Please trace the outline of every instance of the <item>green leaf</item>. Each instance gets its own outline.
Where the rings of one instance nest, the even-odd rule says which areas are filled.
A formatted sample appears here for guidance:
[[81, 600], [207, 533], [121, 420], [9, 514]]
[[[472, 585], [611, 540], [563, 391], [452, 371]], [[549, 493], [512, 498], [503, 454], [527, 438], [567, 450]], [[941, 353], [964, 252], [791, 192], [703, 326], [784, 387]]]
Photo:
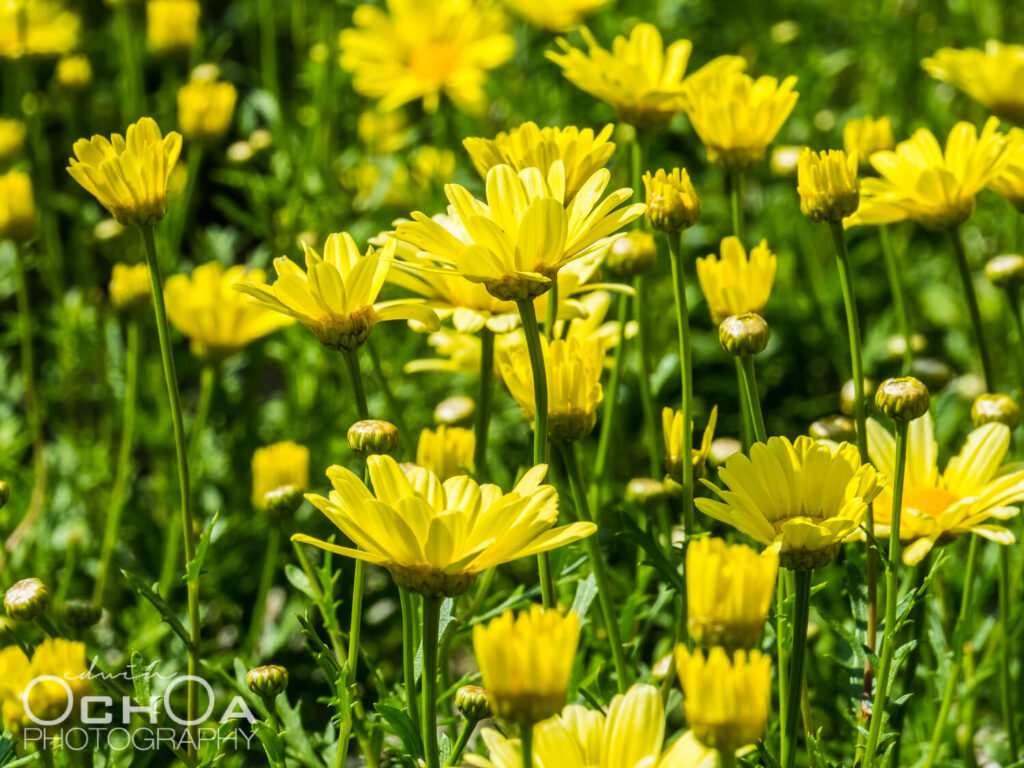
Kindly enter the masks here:
[[282, 763], [285, 756], [285, 750], [284, 745], [278, 733], [263, 721], [255, 721], [252, 725], [253, 730], [261, 742], [268, 757], [272, 763]]
[[195, 557], [186, 566], [185, 579], [187, 583], [193, 583], [197, 581], [200, 575], [207, 551], [209, 547], [213, 530], [219, 518], [219, 510], [213, 517], [202, 533], [196, 547]]
[[587, 618], [590, 606], [597, 595], [596, 581], [593, 574], [589, 574], [586, 578], [579, 581], [577, 585], [577, 589], [571, 609], [580, 618], [581, 622], [586, 623]]
[[130, 666], [135, 698], [138, 703], [144, 705], [149, 705], [151, 698], [151, 687], [150, 682], [153, 671], [158, 664], [158, 660], [148, 664], [145, 658], [139, 651], [135, 650], [131, 653]]
[[121, 572], [131, 588], [135, 592], [152, 604], [176, 634], [185, 642], [186, 646], [191, 647], [192, 643], [188, 633], [184, 626], [168, 603], [156, 592], [154, 588], [146, 584], [141, 578], [122, 568]]
[[649, 532], [642, 530], [633, 519], [623, 514], [620, 518], [622, 536], [642, 548], [647, 555], [648, 563], [656, 569], [680, 594], [685, 592], [685, 584], [678, 571], [664, 553], [661, 547]]
[[406, 712], [395, 707], [384, 704], [377, 703], [374, 710], [386, 721], [401, 741], [407, 753], [416, 758], [422, 758], [424, 754], [424, 748], [418, 730]]
[[290, 563], [285, 566], [285, 574], [287, 579], [293, 586], [312, 600], [316, 600], [316, 594], [308, 577], [302, 569]]

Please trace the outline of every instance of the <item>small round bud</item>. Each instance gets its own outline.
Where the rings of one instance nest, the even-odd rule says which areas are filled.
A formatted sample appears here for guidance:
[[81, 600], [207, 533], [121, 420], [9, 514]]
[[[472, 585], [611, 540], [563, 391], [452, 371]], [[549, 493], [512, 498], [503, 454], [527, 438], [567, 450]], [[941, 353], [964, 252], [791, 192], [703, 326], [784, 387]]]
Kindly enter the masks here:
[[287, 688], [289, 680], [288, 672], [284, 667], [276, 665], [265, 665], [249, 670], [246, 676], [246, 681], [249, 688], [253, 693], [265, 698], [273, 697], [281, 693]]
[[986, 263], [985, 268], [986, 277], [994, 285], [1007, 290], [1017, 289], [1024, 285], [1024, 255], [1014, 254], [1004, 254], [993, 258]]
[[[851, 417], [855, 412], [855, 394], [856, 390], [854, 380], [846, 380], [841, 389], [839, 399], [840, 412]], [[875, 389], [875, 384], [871, 379], [863, 378], [863, 396], [866, 398], [871, 396]]]
[[725, 436], [716, 438], [712, 441], [708, 457], [708, 461], [711, 466], [721, 466], [730, 456], [743, 451], [742, 443], [738, 439], [731, 437]]
[[603, 264], [615, 278], [627, 278], [648, 273], [654, 266], [657, 255], [657, 248], [653, 235], [638, 229], [620, 237], [613, 241], [606, 254]]
[[263, 504], [267, 511], [275, 515], [288, 516], [294, 513], [302, 503], [304, 498], [304, 489], [297, 486], [292, 485], [280, 487], [266, 493], [263, 498]]
[[829, 440], [835, 442], [854, 442], [856, 437], [856, 429], [854, 421], [848, 416], [844, 414], [833, 414], [814, 421], [810, 426], [808, 432], [810, 436], [818, 440]]
[[433, 415], [435, 423], [451, 426], [460, 426], [468, 424], [472, 419], [475, 413], [476, 407], [475, 401], [470, 397], [461, 395], [447, 398], [439, 403], [434, 410]]
[[36, 578], [27, 578], [17, 582], [6, 591], [4, 598], [4, 603], [6, 611], [11, 618], [22, 621], [31, 621], [43, 615], [50, 604], [50, 596], [46, 586], [42, 581]]
[[631, 479], [627, 484], [625, 492], [626, 500], [641, 507], [646, 507], [656, 503], [665, 498], [666, 490], [664, 483], [658, 480], [651, 478], [640, 477]]
[[908, 422], [921, 417], [927, 412], [930, 401], [929, 389], [918, 379], [912, 377], [888, 378], [879, 387], [875, 396], [875, 403], [881, 412], [895, 420]]
[[10, 496], [10, 491], [8, 483], [4, 481], [0, 480], [0, 508], [6, 505], [9, 500]]
[[973, 424], [977, 427], [994, 422], [1001, 423], [1014, 430], [1021, 424], [1022, 416], [1021, 410], [1010, 396], [999, 393], [989, 393], [981, 395], [975, 399], [971, 409], [971, 417]]
[[399, 445], [399, 435], [397, 427], [389, 422], [381, 420], [364, 420], [354, 423], [349, 429], [347, 435], [349, 447], [356, 453], [363, 456], [384, 454], [391, 455], [396, 451]]
[[770, 328], [766, 321], [759, 315], [755, 313], [746, 313], [727, 317], [719, 327], [719, 340], [723, 347], [731, 354], [738, 356], [750, 356], [759, 354], [766, 348], [770, 335]]
[[72, 599], [64, 602], [60, 608], [62, 618], [67, 625], [75, 629], [87, 629], [97, 623], [101, 616], [101, 609], [91, 601], [80, 599]]
[[479, 686], [471, 685], [466, 685], [459, 688], [455, 694], [455, 700], [456, 706], [463, 717], [470, 721], [478, 721], [491, 717], [491, 707], [485, 690]]
[[910, 371], [911, 375], [920, 380], [928, 387], [931, 392], [937, 392], [945, 388], [953, 380], [954, 372], [946, 362], [933, 358], [918, 358], [913, 361]]

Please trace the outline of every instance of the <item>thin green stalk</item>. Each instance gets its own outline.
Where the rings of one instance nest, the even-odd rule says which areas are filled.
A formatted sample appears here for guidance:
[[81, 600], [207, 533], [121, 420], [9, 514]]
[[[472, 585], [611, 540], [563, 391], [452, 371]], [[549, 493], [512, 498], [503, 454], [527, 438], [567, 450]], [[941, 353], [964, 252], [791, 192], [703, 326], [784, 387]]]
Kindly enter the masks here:
[[521, 728], [521, 740], [522, 768], [532, 768], [533, 764], [533, 731], [534, 727], [532, 723], [524, 723]]
[[799, 693], [802, 683], [809, 613], [810, 594], [812, 571], [806, 570], [794, 571], [795, 588], [792, 630], [793, 630], [793, 641], [785, 716], [785, 728], [782, 744], [782, 768], [793, 768], [796, 761], [797, 743], [797, 727], [800, 698]]
[[423, 595], [422, 600], [423, 653], [422, 670], [422, 733], [426, 759], [426, 768], [440, 768], [437, 727], [437, 713], [438, 639], [441, 604], [441, 598]]
[[356, 682], [361, 633], [362, 613], [365, 578], [365, 563], [361, 560], [356, 560], [354, 567], [348, 653], [347, 658], [347, 683], [350, 689], [354, 686]]
[[[1006, 295], [1010, 310], [1010, 314], [1014, 324], [1016, 332], [1018, 351], [1018, 371], [1021, 377], [1021, 392], [1024, 397], [1024, 314], [1021, 310], [1020, 295], [1020, 289], [1015, 287], [1007, 290]], [[1024, 219], [1024, 215], [1019, 218]]]
[[266, 609], [267, 598], [274, 579], [280, 547], [280, 538], [281, 534], [279, 521], [273, 520], [268, 527], [264, 556], [259, 584], [249, 628], [244, 646], [244, 655], [250, 657], [258, 651], [258, 644], [262, 632]]
[[476, 726], [479, 721], [474, 719], [465, 719], [456, 742], [445, 764], [445, 768], [452, 768], [460, 764], [462, 756], [472, 736]]
[[406, 589], [399, 587], [402, 622], [403, 642], [403, 679], [406, 696], [408, 713], [412, 722], [416, 723], [420, 722], [415, 676], [415, 658], [417, 647], [415, 636], [416, 612], [412, 597]]
[[202, 444], [202, 435], [208, 419], [217, 377], [217, 370], [215, 365], [209, 363], [203, 366], [200, 376], [200, 390], [195, 413], [189, 428], [189, 456], [193, 470], [193, 481], [197, 483], [202, 474], [201, 450]]
[[340, 666], [345, 655], [341, 631], [333, 611], [329, 609], [319, 582], [302, 547], [297, 542], [293, 542], [293, 549], [313, 593], [314, 600], [321, 614], [325, 628], [331, 643], [336, 662]]
[[792, 572], [785, 569], [780, 569], [776, 589], [776, 647], [778, 662], [778, 676], [780, 727], [780, 755], [787, 731], [786, 722], [786, 714], [788, 709], [789, 689], [789, 656], [791, 648], [791, 644], [786, 636], [786, 617], [785, 604], [790, 591], [788, 587]]
[[1010, 659], [1012, 651], [1008, 622], [1011, 615], [1011, 590], [1009, 552], [1009, 546], [998, 546], [999, 565], [998, 595], [999, 615], [997, 629], [1000, 644], [999, 655], [1001, 686], [1001, 712], [1010, 748], [1011, 761], [1017, 759], [1019, 746], [1016, 727], [1015, 689]]
[[258, 7], [259, 12], [261, 77], [263, 88], [269, 92], [279, 105], [280, 101], [278, 83], [276, 36], [277, 32], [275, 11], [276, 3], [272, 0], [259, 0]]
[[767, 442], [767, 436], [755, 373], [754, 359], [752, 355], [745, 355], [740, 358], [742, 375], [742, 382], [753, 428], [754, 436], [757, 442]]
[[[583, 541], [597, 586], [599, 604], [611, 648], [613, 662], [616, 672], [617, 684], [619, 693], [624, 693], [630, 685], [629, 669], [626, 662], [611, 586], [605, 562], [596, 535], [586, 537]], [[594, 523], [595, 517], [587, 502], [583, 474], [575, 444], [571, 442], [559, 444], [569, 477], [575, 504], [581, 519]]]
[[982, 364], [985, 381], [986, 391], [991, 392], [997, 384], [990, 352], [988, 346], [972, 276], [961, 233], [958, 227], [949, 231], [954, 252], [956, 264], [963, 287]]
[[[917, 669], [921, 659], [921, 647], [924, 631], [926, 604], [918, 594], [923, 586], [926, 575], [930, 570], [927, 557], [914, 570], [914, 580], [913, 589], [916, 601], [911, 616], [912, 627], [911, 638], [914, 644], [906, 659], [902, 684], [904, 694], [911, 694], [917, 675]], [[896, 708], [892, 721], [892, 729], [896, 736], [895, 742], [891, 751], [890, 768], [901, 768], [900, 756], [904, 723], [908, 707], [908, 701], [903, 701]]]
[[627, 296], [620, 295], [615, 299], [618, 305], [617, 318], [620, 334], [619, 344], [615, 347], [612, 366], [607, 387], [604, 393], [600, 429], [593, 476], [595, 494], [594, 499], [595, 505], [601, 501], [599, 490], [606, 484], [606, 470], [614, 423], [626, 347], [626, 341], [624, 337], [624, 330], [628, 319], [630, 302]]
[[744, 384], [744, 374], [742, 361], [736, 356], [734, 363], [736, 374], [739, 405], [741, 420], [741, 442], [745, 453], [749, 453], [751, 445], [755, 442], [754, 429], [751, 414], [751, 405], [748, 400], [746, 388]]
[[[691, 337], [686, 292], [686, 275], [682, 257], [682, 233], [675, 235], [670, 233], [667, 237], [669, 245], [673, 282], [674, 300], [678, 338], [681, 373], [682, 447], [684, 457], [692, 450], [693, 406], [692, 362]], [[682, 465], [682, 514], [686, 539], [690, 538], [696, 533], [694, 516], [693, 495], [693, 469], [692, 462], [683, 460]]]
[[555, 339], [555, 333], [558, 313], [559, 293], [558, 282], [556, 278], [551, 284], [551, 287], [547, 295], [547, 302], [544, 333], [549, 340]]
[[129, 123], [137, 119], [142, 112], [141, 106], [143, 98], [141, 83], [142, 81], [136, 32], [133, 28], [132, 7], [129, 3], [118, 2], [114, 6], [116, 30], [119, 38], [118, 47], [122, 60], [123, 93], [122, 112], [122, 123]]
[[733, 235], [737, 237], [741, 242], [744, 240], [744, 229], [743, 202], [744, 180], [742, 173], [738, 172], [729, 174], [727, 181], [730, 199], [731, 216]]
[[[655, 417], [653, 398], [650, 379], [651, 360], [649, 334], [649, 325], [646, 319], [647, 311], [647, 280], [645, 275], [638, 275], [633, 278], [635, 316], [637, 324], [637, 354], [639, 362], [638, 380], [649, 463], [650, 477], [657, 477], [661, 469], [662, 455], [658, 432], [658, 421]], [[624, 324], [620, 329], [620, 345], [624, 340]]]
[[359, 420], [369, 420], [369, 413], [363, 380], [360, 367], [357, 349], [344, 349], [342, 354], [349, 376]]
[[913, 351], [911, 345], [911, 328], [904, 294], [902, 277], [900, 273], [900, 266], [894, 251], [890, 228], [886, 225], [882, 225], [877, 228], [886, 269], [894, 308], [897, 318], [897, 322], [905, 343], [903, 353], [903, 375], [909, 375], [913, 361]]
[[122, 513], [127, 497], [128, 483], [131, 473], [131, 458], [134, 430], [139, 359], [139, 329], [137, 320], [133, 317], [128, 320], [126, 327], [125, 386], [122, 404], [122, 427], [115, 478], [108, 505], [108, 510], [101, 549], [99, 569], [94, 583], [93, 602], [98, 606], [102, 606], [110, 563], [117, 540]]
[[907, 435], [909, 422], [901, 420], [896, 422], [895, 444], [896, 448], [891, 513], [891, 532], [889, 538], [889, 569], [887, 577], [885, 622], [882, 647], [868, 737], [863, 766], [867, 768], [873, 766], [880, 736], [882, 723], [886, 716], [890, 685], [890, 670], [897, 641], [896, 618], [899, 595], [899, 569], [902, 555], [901, 550], [900, 529], [903, 491], [907, 452]]
[[718, 768], [735, 768], [737, 765], [735, 754], [727, 750], [717, 750]]
[[[181, 502], [181, 517], [186, 563], [191, 562], [195, 557], [195, 540], [187, 446], [184, 427], [183, 415], [165, 306], [161, 272], [157, 256], [152, 227], [141, 227], [150, 275], [157, 329], [161, 351], [162, 363], [169, 401], [177, 461]], [[198, 686], [194, 679], [199, 673], [200, 625], [199, 602], [199, 579], [198, 574], [187, 583], [190, 644], [188, 662], [189, 675], [188, 686], [188, 720], [195, 721], [198, 710]], [[197, 735], [196, 726], [189, 726], [189, 756], [194, 757], [196, 753]]]
[[494, 332], [485, 327], [481, 331], [481, 357], [479, 379], [479, 391], [476, 416], [474, 458], [474, 468], [476, 480], [481, 483], [487, 481], [487, 450], [493, 393], [494, 353]]
[[366, 342], [365, 347], [379, 390], [383, 395], [387, 405], [389, 418], [398, 429], [400, 440], [406, 439], [406, 435], [412, 435], [407, 429], [403, 415], [404, 410], [392, 391], [389, 380], [381, 366], [380, 359], [372, 338]]

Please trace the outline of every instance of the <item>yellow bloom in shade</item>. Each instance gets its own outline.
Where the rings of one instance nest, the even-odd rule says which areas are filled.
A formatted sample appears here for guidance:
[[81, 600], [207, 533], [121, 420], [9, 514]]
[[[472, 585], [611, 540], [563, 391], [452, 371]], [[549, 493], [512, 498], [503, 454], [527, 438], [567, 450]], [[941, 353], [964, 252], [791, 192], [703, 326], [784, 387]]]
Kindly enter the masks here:
[[28, 175], [20, 171], [10, 171], [0, 176], [0, 241], [9, 240], [19, 243], [26, 241], [32, 236], [35, 228], [35, 208], [32, 182]]
[[533, 298], [547, 291], [561, 267], [603, 248], [611, 235], [644, 213], [643, 204], [619, 207], [633, 195], [630, 189], [618, 189], [602, 199], [611, 175], [603, 168], [590, 177], [571, 201], [566, 199], [565, 170], [561, 161], [555, 161], [547, 175], [532, 167], [517, 174], [510, 165], [495, 165], [486, 176], [486, 203], [479, 201], [460, 185], [447, 185], [445, 189], [454, 226], [448, 228], [417, 211], [412, 214], [413, 221], [398, 225], [395, 236], [421, 249], [420, 256], [436, 261], [439, 269], [446, 269], [485, 286], [494, 297], [507, 300]]
[[988, 40], [984, 50], [973, 48], [962, 49], [942, 48], [932, 56], [923, 60], [922, 65], [930, 75], [959, 89], [983, 105], [996, 115], [1012, 123], [1024, 126], [1024, 46], [1007, 44], [994, 40]]
[[265, 273], [261, 270], [248, 270], [239, 264], [225, 270], [217, 261], [197, 266], [191, 276], [175, 275], [167, 279], [164, 292], [169, 320], [178, 330], [190, 339], [193, 353], [198, 357], [214, 361], [222, 360], [235, 354], [253, 341], [293, 322], [291, 318], [255, 305], [238, 292], [237, 287], [245, 281], [247, 285], [264, 285]]
[[1008, 134], [1007, 162], [1001, 173], [990, 181], [989, 188], [1006, 198], [1018, 211], [1024, 213], [1024, 129], [1018, 128], [1012, 128]]
[[527, 122], [510, 131], [497, 134], [493, 140], [471, 137], [463, 140], [463, 144], [480, 176], [486, 179], [489, 170], [498, 165], [507, 164], [517, 172], [536, 167], [544, 174], [548, 173], [555, 161], [561, 160], [566, 174], [566, 197], [570, 201], [585, 181], [605, 166], [614, 153], [615, 144], [609, 140], [614, 126], [606, 125], [598, 134], [588, 128], [580, 129], [575, 126], [539, 128], [534, 122]]
[[11, 59], [26, 56], [53, 57], [69, 53], [79, 45], [81, 20], [78, 14], [67, 9], [64, 3], [53, 0], [19, 0], [15, 2], [0, 2], [0, 56]]
[[148, 48], [155, 53], [164, 54], [173, 54], [187, 52], [196, 42], [198, 35], [198, 25], [201, 9], [198, 0], [148, 0], [146, 7], [146, 36]]
[[778, 555], [769, 548], [760, 555], [745, 545], [728, 545], [721, 538], [698, 538], [689, 544], [686, 554], [688, 625], [689, 635], [697, 645], [703, 647], [722, 646], [728, 651], [757, 648], [760, 642], [764, 624], [773, 597], [778, 567]]
[[217, 81], [217, 68], [213, 65], [203, 65], [194, 71], [190, 82], [180, 88], [177, 95], [178, 117], [179, 126], [185, 139], [204, 144], [214, 144], [225, 136], [230, 127], [237, 99], [237, 90], [231, 82]]
[[159, 127], [152, 118], [145, 117], [128, 127], [126, 138], [114, 133], [110, 139], [99, 135], [76, 141], [73, 147], [75, 157], [69, 159], [68, 173], [100, 202], [121, 225], [152, 226], [166, 214], [168, 180], [180, 154], [182, 139], [180, 134], [173, 131], [162, 137]]
[[584, 17], [613, 0], [551, 0], [547, 2], [537, 2], [533, 0], [503, 0], [504, 4], [527, 21], [535, 26], [554, 32], [567, 32], [581, 22]]
[[366, 458], [374, 495], [353, 472], [337, 465], [327, 469], [333, 488], [329, 498], [311, 494], [306, 497], [359, 548], [334, 545], [300, 533], [292, 538], [338, 554], [375, 563], [389, 570], [397, 584], [414, 592], [432, 596], [452, 596], [465, 592], [479, 573], [503, 563], [563, 546], [595, 533], [597, 527], [588, 522], [557, 527], [557, 493], [552, 486], [541, 484], [548, 467], [540, 464], [527, 472], [509, 494], [492, 484], [479, 485], [465, 474], [442, 482], [431, 471], [413, 465], [406, 473], [390, 456], [376, 455]]
[[22, 148], [26, 132], [26, 127], [23, 121], [16, 119], [0, 117], [0, 162], [9, 162], [17, 156]]
[[144, 263], [133, 265], [117, 263], [113, 266], [109, 288], [110, 301], [116, 310], [123, 311], [135, 311], [149, 306], [152, 295], [151, 278], [148, 266]]
[[340, 34], [341, 66], [353, 74], [353, 86], [361, 95], [378, 100], [381, 110], [389, 111], [411, 101], [422, 100], [426, 112], [436, 112], [442, 92], [460, 109], [469, 112], [481, 112], [485, 103], [483, 87], [487, 72], [508, 60], [514, 51], [514, 39], [504, 32], [506, 19], [498, 9], [477, 0], [387, 0], [385, 10], [366, 4], [357, 6], [353, 15], [353, 26]]
[[684, 108], [696, 132], [704, 144], [710, 161], [730, 172], [742, 172], [763, 161], [768, 147], [795, 106], [798, 95], [793, 89], [797, 79], [791, 75], [780, 82], [775, 78], [766, 76], [755, 79], [740, 71], [726, 71], [715, 76], [696, 79], [689, 83], [685, 91]]
[[[0, 651], [0, 704], [5, 728], [19, 734], [22, 728], [31, 725], [36, 726], [36, 721], [60, 719], [66, 710], [72, 714], [61, 724], [73, 722], [79, 699], [91, 694], [93, 689], [87, 666], [84, 643], [60, 639], [47, 639], [36, 647], [30, 660], [19, 647], [9, 647]], [[69, 690], [73, 702], [68, 701]], [[45, 677], [57, 678], [39, 680]]]
[[566, 614], [534, 604], [518, 615], [509, 610], [486, 624], [477, 624], [473, 629], [473, 647], [483, 684], [496, 716], [524, 724], [535, 724], [558, 713], [564, 706], [578, 646], [581, 626], [578, 616], [573, 612]]
[[[604, 367], [605, 341], [595, 336], [588, 339], [577, 338], [548, 340], [541, 338], [548, 392], [548, 422], [549, 438], [556, 442], [577, 440], [589, 434], [595, 425], [598, 406], [603, 396], [600, 378]], [[524, 337], [517, 345], [500, 349], [499, 368], [503, 381], [522, 409], [524, 417], [532, 423], [536, 409], [534, 391], [533, 374], [526, 342]]]
[[391, 241], [379, 254], [372, 247], [362, 256], [349, 233], [330, 234], [325, 244], [323, 258], [304, 241], [306, 272], [285, 256], [275, 259], [274, 265], [278, 278], [270, 287], [251, 282], [236, 285], [236, 289], [249, 295], [261, 306], [295, 318], [312, 331], [325, 347], [340, 350], [352, 350], [365, 342], [376, 323], [391, 320], [413, 320], [432, 330], [438, 330], [439, 321], [434, 311], [416, 301], [405, 299], [383, 302], [375, 302], [386, 278], [395, 252], [395, 244]]
[[258, 509], [270, 509], [275, 507], [281, 502], [304, 493], [309, 488], [309, 448], [291, 441], [283, 441], [259, 448], [254, 453], [252, 459], [253, 489], [252, 497], [254, 506]]
[[733, 315], [752, 313], [762, 314], [770, 296], [778, 260], [763, 240], [747, 254], [740, 240], [732, 235], [722, 239], [720, 246], [720, 257], [712, 254], [696, 260], [696, 271], [701, 290], [708, 305], [713, 321], [717, 324]]
[[[662, 413], [663, 436], [665, 448], [665, 470], [667, 475], [678, 483], [682, 482], [682, 470], [686, 450], [683, 445], [683, 411], [665, 407]], [[717, 406], [713, 406], [703, 434], [700, 449], [689, 447], [689, 459], [692, 463], [695, 474], [699, 475], [704, 472], [717, 421]]]
[[800, 156], [798, 166], [798, 190], [803, 214], [814, 222], [837, 222], [856, 211], [859, 203], [859, 180], [857, 176], [858, 162], [856, 154], [848, 156], [843, 150], [829, 150], [817, 153], [805, 147]]
[[754, 443], [748, 456], [741, 453], [730, 456], [718, 471], [725, 490], [704, 481], [722, 500], [698, 499], [694, 503], [704, 514], [732, 526], [762, 544], [770, 546], [778, 552], [782, 566], [796, 570], [804, 570], [824, 565], [834, 557], [840, 545], [856, 532], [870, 504], [880, 490], [880, 480], [871, 466], [861, 464], [855, 447], [845, 442], [833, 448], [804, 435], [793, 442], [784, 437], [772, 437], [765, 443]]
[[[1004, 424], [993, 422], [974, 429], [968, 436], [960, 453], [949, 461], [940, 475], [937, 465], [938, 450], [934, 435], [934, 424], [929, 414], [910, 422], [899, 536], [907, 545], [903, 553], [905, 564], [918, 564], [934, 547], [943, 545], [965, 534], [973, 533], [1005, 545], [1014, 544], [1015, 538], [1013, 532], [991, 522], [1010, 519], [1020, 512], [1015, 505], [1024, 500], [1024, 466], [1018, 464], [1002, 465], [1010, 446], [1011, 430]], [[892, 482], [895, 472], [895, 441], [882, 425], [870, 419], [867, 425], [868, 446], [871, 459], [888, 478], [874, 505], [875, 536], [887, 538], [891, 533]]]
[[58, 61], [55, 69], [54, 80], [59, 87], [69, 92], [76, 92], [81, 91], [88, 87], [92, 79], [92, 66], [87, 56], [80, 54], [62, 56]]
[[439, 425], [436, 430], [425, 429], [421, 431], [417, 447], [416, 464], [435, 474], [442, 482], [454, 476], [472, 473], [475, 444], [475, 436], [472, 430], [454, 426]]
[[890, 117], [886, 116], [876, 118], [866, 116], [862, 118], [852, 118], [845, 123], [843, 130], [843, 144], [845, 152], [849, 156], [856, 155], [859, 165], [863, 170], [869, 163], [869, 158], [874, 152], [892, 150], [895, 146], [895, 141], [892, 130]]
[[[668, 750], [664, 749], [665, 715], [660, 694], [654, 686], [636, 683], [625, 693], [612, 697], [607, 713], [578, 705], [567, 706], [558, 714], [537, 724], [534, 729], [534, 758], [536, 767], [555, 766], [564, 768], [716, 768], [715, 753], [697, 743], [692, 733], [683, 734]], [[495, 729], [488, 728], [481, 731], [481, 736], [488, 749], [488, 757], [470, 754], [465, 761], [477, 768], [522, 768], [521, 741], [506, 737]]]
[[737, 650], [732, 658], [720, 647], [712, 648], [706, 655], [700, 650], [691, 653], [683, 646], [677, 646], [675, 654], [676, 665], [684, 693], [684, 706], [688, 723], [698, 741], [707, 747], [725, 752], [731, 752], [757, 741], [763, 736], [768, 714], [771, 671], [771, 658], [756, 651]]
[[565, 77], [580, 89], [611, 105], [622, 120], [638, 127], [663, 126], [684, 107], [683, 95], [686, 84], [704, 80], [723, 72], [742, 71], [746, 64], [741, 57], [723, 56], [714, 59], [689, 77], [685, 77], [693, 45], [690, 40], [677, 40], [665, 48], [661, 34], [655, 25], [640, 22], [632, 30], [628, 38], [620, 35], [613, 40], [611, 52], [602, 48], [587, 28], [581, 30], [588, 47], [588, 52], [574, 48], [564, 38], [557, 39], [562, 53], [548, 52], [547, 56], [561, 67]]
[[928, 228], [938, 230], [951, 229], [963, 223], [974, 210], [976, 195], [1002, 173], [1008, 161], [1007, 138], [998, 132], [999, 119], [993, 117], [987, 121], [980, 135], [971, 123], [959, 122], [950, 132], [944, 152], [934, 135], [926, 129], [919, 129], [909, 140], [899, 143], [893, 151], [874, 152], [869, 161], [882, 178], [865, 178], [862, 184], [860, 208], [846, 221], [846, 226], [883, 224], [910, 219]]

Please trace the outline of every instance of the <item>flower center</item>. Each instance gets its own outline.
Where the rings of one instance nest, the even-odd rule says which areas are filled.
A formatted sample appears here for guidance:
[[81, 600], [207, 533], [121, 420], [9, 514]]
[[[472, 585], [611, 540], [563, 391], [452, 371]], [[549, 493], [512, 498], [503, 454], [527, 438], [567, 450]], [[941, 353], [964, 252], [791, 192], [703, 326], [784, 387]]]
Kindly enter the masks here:
[[936, 518], [960, 499], [945, 489], [924, 487], [906, 487], [903, 493], [903, 509], [911, 508], [919, 512]]
[[415, 76], [423, 80], [434, 82], [440, 82], [444, 80], [454, 72], [457, 65], [460, 52], [459, 48], [450, 42], [442, 41], [436, 41], [423, 44], [412, 50], [409, 63], [410, 69]]

